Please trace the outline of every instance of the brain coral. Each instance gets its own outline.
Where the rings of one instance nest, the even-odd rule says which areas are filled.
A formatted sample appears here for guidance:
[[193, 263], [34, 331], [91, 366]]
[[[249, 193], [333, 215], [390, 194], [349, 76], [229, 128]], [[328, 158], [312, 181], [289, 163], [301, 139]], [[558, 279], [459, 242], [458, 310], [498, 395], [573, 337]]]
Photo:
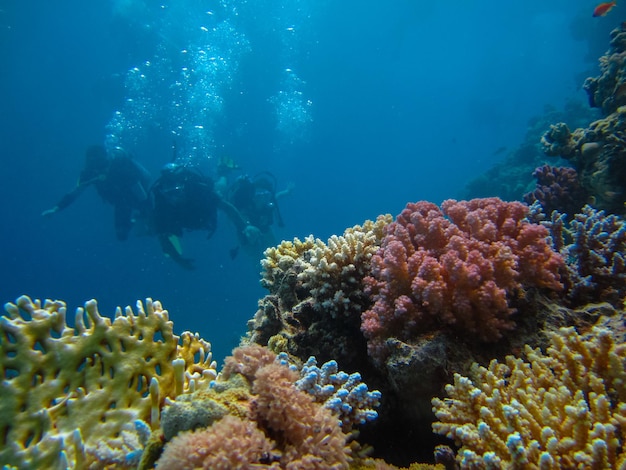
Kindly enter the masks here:
[[429, 202], [420, 202], [408, 205], [395, 222], [386, 227], [380, 250], [372, 257], [371, 275], [364, 280], [375, 306], [363, 313], [361, 329], [367, 338], [370, 355], [379, 360], [386, 356], [386, 339], [392, 337], [405, 341], [421, 333], [450, 327], [463, 334], [471, 334], [484, 341], [493, 341], [500, 338], [503, 331], [513, 328], [511, 300], [529, 286], [560, 290], [559, 271], [564, 265], [560, 255], [553, 251], [547, 241], [548, 231], [545, 227], [527, 221], [528, 206], [518, 202], [504, 202], [496, 197], [458, 202], [451, 199], [443, 202], [441, 208]]
[[211, 361], [210, 344], [187, 332], [183, 334], [182, 346], [173, 331], [172, 323], [159, 302], [137, 303], [138, 314], [134, 314], [129, 307], [124, 313], [119, 308], [113, 321], [100, 315], [95, 301], [86, 302], [84, 309], [77, 309], [74, 329], [66, 324], [66, 305], [59, 301], [46, 301], [44, 305], [25, 296], [5, 306], [7, 315], [0, 317], [0, 371], [3, 379], [0, 388], [0, 462], [20, 468], [105, 468], [109, 465], [119, 468], [136, 468], [135, 456], [141, 454], [144, 428], [158, 428], [161, 407], [167, 397], [174, 397], [186, 389], [209, 383], [215, 376], [215, 363]]
[[526, 345], [525, 360], [508, 356], [505, 364], [493, 360], [486, 369], [474, 363], [471, 380], [455, 373], [453, 385], [446, 386], [447, 399], [433, 399], [433, 409], [439, 421], [433, 424], [433, 430], [454, 440], [461, 448], [457, 459], [462, 468], [558, 469], [573, 468], [605, 469], [626, 467], [626, 454], [623, 450], [626, 439], [626, 345], [614, 339], [610, 329], [594, 327], [587, 336], [580, 335], [572, 328], [565, 328], [551, 335], [551, 345], [545, 354]]

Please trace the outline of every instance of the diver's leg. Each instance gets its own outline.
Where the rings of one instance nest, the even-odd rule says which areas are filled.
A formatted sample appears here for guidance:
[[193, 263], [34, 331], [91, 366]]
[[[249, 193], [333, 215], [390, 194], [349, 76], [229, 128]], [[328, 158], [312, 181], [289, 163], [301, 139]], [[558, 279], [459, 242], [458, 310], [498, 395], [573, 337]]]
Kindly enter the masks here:
[[114, 209], [114, 222], [116, 234], [118, 240], [123, 241], [127, 239], [129, 234], [132, 227], [132, 207], [125, 205], [116, 205]]

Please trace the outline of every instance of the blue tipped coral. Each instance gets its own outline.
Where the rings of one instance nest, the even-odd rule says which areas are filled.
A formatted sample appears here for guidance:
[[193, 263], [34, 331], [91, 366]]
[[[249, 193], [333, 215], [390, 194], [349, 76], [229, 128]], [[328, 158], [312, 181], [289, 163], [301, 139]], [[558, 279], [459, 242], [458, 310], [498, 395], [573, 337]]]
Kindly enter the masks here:
[[[310, 357], [299, 371], [301, 377], [296, 383], [297, 388], [313, 396], [316, 402], [321, 403], [339, 417], [344, 431], [351, 429], [356, 425], [364, 424], [377, 418], [378, 414], [375, 408], [380, 405], [381, 393], [377, 390], [369, 391], [368, 386], [361, 381], [361, 375], [357, 373], [349, 374], [338, 370], [338, 364], [335, 360], [328, 361], [318, 368], [316, 357]], [[281, 353], [276, 360], [283, 363], [288, 362], [287, 354]]]
[[[582, 305], [593, 302], [606, 301], [617, 307], [621, 305], [626, 295], [626, 223], [622, 217], [612, 214], [607, 214], [602, 210], [598, 210], [587, 205], [568, 223], [565, 215], [553, 210], [550, 220], [541, 223], [549, 228], [555, 249], [560, 252], [566, 262], [567, 274], [564, 278], [567, 289], [567, 298], [574, 305]], [[543, 216], [539, 206], [532, 205], [533, 217], [540, 220]]]

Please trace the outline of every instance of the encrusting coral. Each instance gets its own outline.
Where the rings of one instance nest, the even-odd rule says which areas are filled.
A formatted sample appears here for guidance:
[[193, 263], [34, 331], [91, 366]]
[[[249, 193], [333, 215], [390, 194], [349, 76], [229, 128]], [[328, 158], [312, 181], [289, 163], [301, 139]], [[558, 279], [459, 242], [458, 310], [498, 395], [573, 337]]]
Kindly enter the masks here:
[[623, 450], [626, 440], [626, 344], [613, 338], [611, 329], [594, 326], [587, 335], [580, 335], [572, 328], [564, 328], [551, 335], [551, 345], [545, 353], [527, 346], [524, 359], [508, 356], [505, 363], [491, 361], [488, 368], [474, 364], [470, 379], [455, 373], [454, 384], [446, 386], [447, 399], [433, 398], [433, 409], [438, 420], [433, 425], [433, 430], [452, 439], [461, 447], [457, 459], [462, 468], [544, 469], [583, 468], [595, 469], [626, 468], [626, 454]]
[[[352, 258], [353, 271], [345, 279], [335, 274], [343, 271], [331, 262], [349, 238], [343, 236], [343, 243], [324, 244], [308, 237], [308, 242], [286, 242], [266, 252], [264, 284], [271, 292], [261, 302], [254, 319], [249, 322], [250, 332], [243, 342], [266, 345], [276, 351], [286, 351], [304, 361], [311, 355], [326, 361], [334, 359], [349, 371], [359, 371], [367, 383], [376, 383], [384, 398], [379, 419], [361, 432], [365, 442], [371, 444], [384, 455], [393, 454], [392, 440], [396, 443], [410, 433], [425, 442], [433, 437], [427, 420], [431, 417], [430, 399], [436, 395], [452, 372], [465, 372], [473, 360], [489, 360], [496, 354], [501, 357], [523, 344], [526, 337], [536, 346], [537, 331], [545, 320], [535, 299], [543, 294], [557, 296], [562, 287], [559, 278], [564, 262], [548, 243], [548, 229], [526, 219], [529, 207], [519, 202], [507, 203], [495, 198], [445, 203], [445, 211], [425, 201], [418, 206], [432, 213], [420, 223], [404, 213], [393, 223], [388, 215], [355, 231], [364, 242], [349, 253], [363, 253]], [[401, 309], [408, 298], [423, 312], [421, 322], [410, 315], [402, 316]], [[346, 308], [343, 301], [333, 303], [334, 292], [355, 290]], [[389, 247], [406, 243], [408, 254], [396, 257], [397, 266], [388, 255], [398, 254]], [[435, 265], [440, 267], [440, 278], [427, 277], [436, 271]], [[424, 270], [419, 270], [419, 255], [424, 255]], [[398, 236], [400, 224], [406, 229], [405, 237]], [[427, 290], [433, 294], [432, 298], [418, 297]], [[381, 317], [376, 314], [384, 307], [388, 315]], [[377, 331], [369, 329], [372, 325], [382, 325]], [[491, 340], [488, 347], [478, 339]]]
[[13, 304], [5, 304], [7, 315], [0, 317], [0, 371], [3, 379], [0, 389], [0, 462], [23, 469], [38, 468], [136, 468], [151, 429], [158, 429], [161, 408], [167, 398], [209, 383], [216, 375], [215, 364], [211, 359], [210, 344], [189, 332], [183, 333], [181, 345], [166, 312], [157, 301], [137, 302], [137, 315], [129, 307], [123, 312], [118, 308], [114, 321], [100, 315], [95, 301], [86, 302], [84, 309], [77, 309], [74, 328], [67, 326], [65, 303], [58, 301], [42, 302], [22, 296]]

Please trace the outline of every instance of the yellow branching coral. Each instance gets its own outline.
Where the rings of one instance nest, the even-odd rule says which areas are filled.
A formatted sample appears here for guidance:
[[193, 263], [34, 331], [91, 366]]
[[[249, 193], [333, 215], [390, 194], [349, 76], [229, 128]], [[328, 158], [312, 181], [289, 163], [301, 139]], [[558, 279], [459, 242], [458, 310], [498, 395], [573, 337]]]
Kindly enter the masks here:
[[455, 374], [454, 384], [446, 387], [448, 399], [433, 399], [433, 409], [439, 421], [433, 424], [434, 431], [447, 436], [461, 446], [458, 458], [461, 468], [550, 469], [583, 468], [594, 469], [626, 468], [626, 453], [622, 449], [626, 442], [626, 344], [616, 344], [609, 329], [594, 327], [588, 335], [583, 337], [572, 328], [564, 328], [551, 335], [551, 345], [544, 354], [527, 346], [525, 352], [526, 360], [508, 356], [505, 365], [493, 360], [487, 369], [474, 364], [472, 371], [473, 380]]
[[95, 301], [90, 301], [77, 311], [73, 328], [66, 324], [66, 305], [59, 301], [34, 301], [24, 295], [13, 304], [5, 304], [7, 315], [0, 317], [0, 397], [0, 462], [20, 468], [130, 468], [137, 465], [130, 456], [140, 451], [146, 434], [159, 426], [159, 412], [166, 399], [205, 384], [216, 375], [215, 364], [211, 359], [210, 344], [189, 332], [183, 333], [181, 346], [166, 312], [158, 302], [137, 303], [137, 315], [129, 307], [123, 312], [118, 308], [114, 321], [100, 315]]
[[[278, 246], [268, 248], [264, 253], [265, 257], [261, 263], [266, 273], [270, 274], [275, 269], [287, 270], [293, 265], [294, 261], [301, 257], [307, 251], [315, 245], [315, 240], [311, 235], [303, 241], [297, 238], [292, 241], [283, 241]], [[268, 276], [265, 280], [267, 282], [272, 282]]]

